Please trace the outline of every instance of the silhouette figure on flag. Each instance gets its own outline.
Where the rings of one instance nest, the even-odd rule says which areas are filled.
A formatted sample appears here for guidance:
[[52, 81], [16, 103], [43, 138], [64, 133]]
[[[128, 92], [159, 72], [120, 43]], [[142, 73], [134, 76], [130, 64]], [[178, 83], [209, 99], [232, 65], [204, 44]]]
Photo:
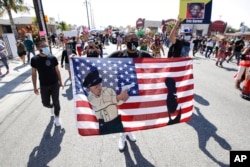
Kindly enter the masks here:
[[[180, 123], [181, 117], [181, 107], [179, 107], [179, 109], [178, 108], [178, 103], [176, 93], [176, 83], [174, 79], [172, 78], [166, 78], [165, 81], [165, 85], [166, 85], [168, 89], [168, 93], [166, 101], [167, 108], [168, 112], [169, 120], [168, 125], [179, 123]], [[177, 114], [177, 115], [173, 120], [171, 115], [176, 113], [176, 110], [178, 113]], [[178, 111], [177, 110], [177, 108], [178, 110]]]

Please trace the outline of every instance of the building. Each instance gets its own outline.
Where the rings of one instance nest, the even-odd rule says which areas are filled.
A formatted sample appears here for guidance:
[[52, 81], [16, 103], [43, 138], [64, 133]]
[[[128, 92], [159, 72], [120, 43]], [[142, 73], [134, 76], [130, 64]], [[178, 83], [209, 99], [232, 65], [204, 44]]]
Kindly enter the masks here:
[[[14, 22], [17, 28], [17, 30], [20, 35], [26, 31], [26, 32], [30, 32], [34, 31], [34, 28], [37, 27], [35, 24], [36, 17], [16, 17], [18, 18], [14, 18]], [[0, 34], [7, 33], [12, 33], [11, 26], [9, 19], [0, 19]], [[49, 18], [49, 22], [47, 24], [48, 32], [51, 33], [55, 33], [56, 31], [56, 23], [54, 18]]]
[[[169, 34], [173, 25], [176, 20], [174, 19], [170, 19], [159, 21], [146, 20], [146, 19], [139, 18], [136, 22], [136, 27], [137, 29], [142, 28], [147, 28], [154, 32], [158, 32], [161, 31], [161, 32], [165, 30], [167, 34]], [[181, 24], [181, 25], [180, 29], [182, 30], [185, 28], [183, 27], [188, 27], [192, 29], [193, 31], [193, 35], [196, 36], [204, 36], [208, 34], [209, 30], [209, 24]]]

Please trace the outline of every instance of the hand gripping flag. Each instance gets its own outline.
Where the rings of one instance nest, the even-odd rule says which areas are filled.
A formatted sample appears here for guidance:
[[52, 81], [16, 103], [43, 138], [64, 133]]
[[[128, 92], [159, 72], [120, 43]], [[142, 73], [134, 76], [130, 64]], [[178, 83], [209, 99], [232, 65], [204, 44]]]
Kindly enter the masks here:
[[[193, 69], [192, 60], [189, 58], [175, 58], [171, 59], [153, 58], [106, 58], [102, 59], [96, 58], [91, 58], [73, 57], [70, 61], [72, 78], [74, 110], [76, 115], [76, 122], [79, 134], [83, 136], [94, 135], [100, 135], [121, 132], [125, 132], [152, 129], [183, 122], [187, 122], [191, 117], [193, 108], [194, 88]], [[121, 93], [125, 88], [128, 92], [129, 97], [127, 101], [117, 102], [115, 97]], [[100, 83], [102, 88], [101, 95], [96, 96], [92, 94], [89, 88], [96, 84]]]

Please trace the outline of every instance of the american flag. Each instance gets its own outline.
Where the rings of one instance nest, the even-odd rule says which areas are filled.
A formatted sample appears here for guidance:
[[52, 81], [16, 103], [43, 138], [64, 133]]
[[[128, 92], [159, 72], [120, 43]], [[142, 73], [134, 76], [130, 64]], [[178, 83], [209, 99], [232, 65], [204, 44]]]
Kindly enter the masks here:
[[[164, 58], [91, 58], [73, 57], [70, 62], [71, 64], [71, 69], [73, 89], [74, 109], [76, 116], [77, 126], [79, 134], [83, 136], [94, 135], [99, 135], [99, 126], [98, 121], [87, 98], [88, 94], [88, 90], [82, 86], [84, 79], [89, 72], [97, 69], [102, 80], [102, 86], [112, 88], [118, 95], [121, 91], [123, 86], [133, 84], [135, 85], [128, 91], [129, 99], [123, 104], [118, 106], [125, 132], [157, 128], [170, 125], [170, 120], [180, 116], [179, 121], [174, 123], [184, 122], [188, 121], [192, 115], [194, 94], [193, 91], [194, 87], [193, 78], [193, 67], [191, 58], [174, 58], [170, 59]], [[178, 105], [175, 112], [168, 111], [167, 102], [167, 98], [170, 90], [166, 85], [166, 77], [175, 80], [176, 92], [173, 93], [176, 98]]]

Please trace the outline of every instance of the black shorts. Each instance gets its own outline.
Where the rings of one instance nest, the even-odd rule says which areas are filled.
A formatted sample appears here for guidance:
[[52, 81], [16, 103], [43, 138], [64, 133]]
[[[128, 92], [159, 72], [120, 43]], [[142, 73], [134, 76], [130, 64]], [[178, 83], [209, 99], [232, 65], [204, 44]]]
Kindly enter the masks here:
[[26, 55], [26, 51], [22, 51], [24, 52], [18, 52], [18, 56], [20, 57], [24, 55]]

